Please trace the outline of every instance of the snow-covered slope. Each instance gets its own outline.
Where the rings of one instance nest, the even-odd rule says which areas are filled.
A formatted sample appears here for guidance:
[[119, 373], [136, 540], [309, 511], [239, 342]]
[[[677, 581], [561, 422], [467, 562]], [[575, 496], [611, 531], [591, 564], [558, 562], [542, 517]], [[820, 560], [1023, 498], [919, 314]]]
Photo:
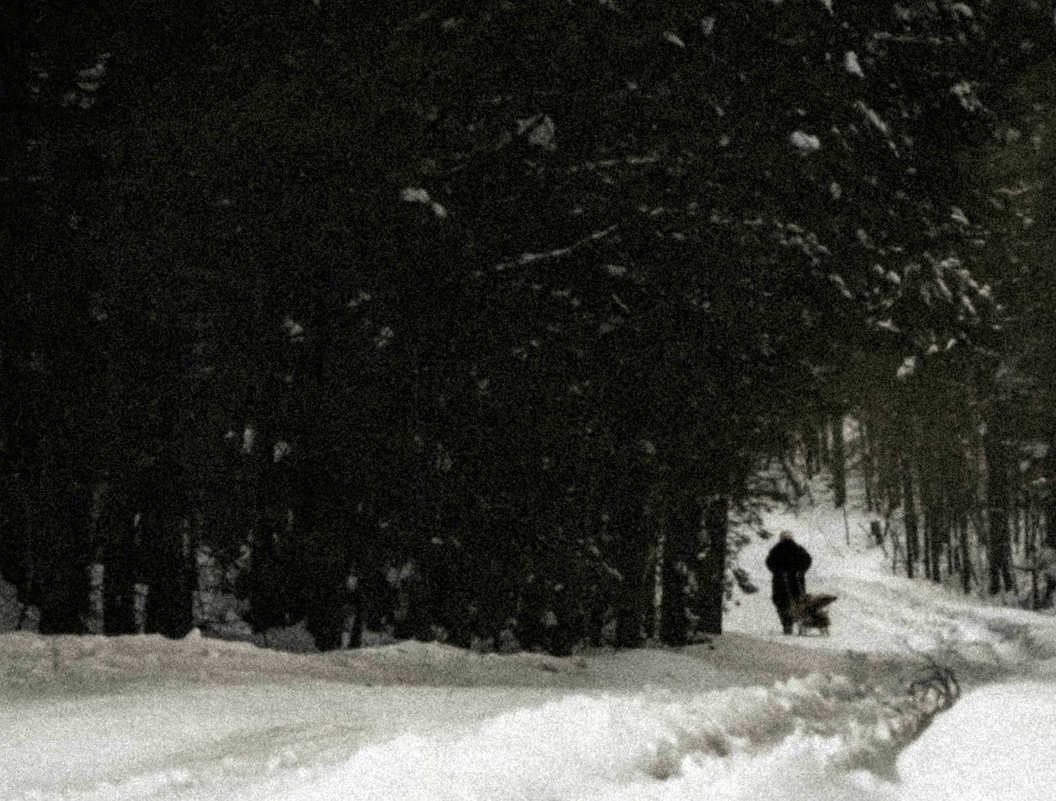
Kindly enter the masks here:
[[[766, 591], [738, 598], [727, 620], [728, 631], [710, 647], [584, 653], [567, 660], [532, 654], [502, 656], [473, 654], [438, 644], [409, 643], [333, 654], [290, 654], [194, 636], [175, 643], [159, 638], [42, 637], [24, 633], [0, 635], [0, 799], [7, 801], [244, 800], [260, 801], [455, 801], [737, 799], [907, 801], [1021, 798], [1056, 744], [1056, 618], [1005, 608], [890, 575], [883, 553], [866, 547], [864, 529], [852, 519], [848, 545], [842, 514], [812, 510], [767, 521], [770, 529], [790, 528], [815, 557], [809, 585], [838, 594], [831, 637], [783, 637]], [[929, 720], [906, 696], [907, 682], [928, 668], [929, 659], [949, 665], [967, 685], [966, 697], [916, 735]], [[740, 561], [761, 580], [768, 541], [749, 545]]]
[[[833, 622], [830, 637], [797, 637], [795, 646], [909, 659], [928, 654], [961, 669], [979, 669], [988, 664], [1002, 669], [1027, 663], [1050, 652], [1056, 653], [1056, 620], [1046, 615], [991, 603], [922, 580], [910, 581], [892, 574], [886, 552], [869, 544], [865, 521], [858, 516], [846, 521], [841, 511], [822, 506], [809, 506], [797, 513], [781, 512], [770, 515], [766, 525], [771, 532], [787, 529], [813, 554], [814, 564], [807, 577], [808, 592], [831, 592], [839, 598], [829, 609]], [[765, 641], [781, 641], [780, 626], [769, 600], [769, 583], [760, 581], [761, 591], [757, 595], [737, 597], [726, 618], [727, 629]], [[757, 578], [766, 579], [765, 556], [774, 541], [755, 540], [740, 553], [739, 562]]]

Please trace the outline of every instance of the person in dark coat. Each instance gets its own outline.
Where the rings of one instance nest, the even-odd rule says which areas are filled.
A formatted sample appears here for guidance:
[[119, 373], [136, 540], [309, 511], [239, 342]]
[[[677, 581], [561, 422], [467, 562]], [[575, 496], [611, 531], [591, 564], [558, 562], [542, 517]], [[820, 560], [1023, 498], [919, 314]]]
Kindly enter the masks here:
[[772, 574], [772, 600], [776, 608], [785, 634], [792, 634], [792, 622], [789, 612], [792, 603], [806, 594], [805, 575], [812, 563], [812, 558], [808, 552], [794, 540], [790, 532], [784, 530], [779, 537], [779, 541], [770, 551], [766, 559], [765, 564]]

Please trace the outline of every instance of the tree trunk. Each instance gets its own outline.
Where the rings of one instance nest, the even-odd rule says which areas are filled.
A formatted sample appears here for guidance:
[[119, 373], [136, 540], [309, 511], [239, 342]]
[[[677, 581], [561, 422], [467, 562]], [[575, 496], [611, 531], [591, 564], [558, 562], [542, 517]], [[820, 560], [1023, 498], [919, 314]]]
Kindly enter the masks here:
[[158, 633], [171, 638], [182, 638], [193, 628], [193, 588], [188, 536], [189, 521], [177, 518], [153, 520], [153, 526], [144, 527], [146, 535], [151, 537], [154, 544], [151, 554], [152, 561], [145, 615], [145, 633]]
[[77, 564], [52, 565], [52, 569], [48, 571], [48, 586], [40, 588], [39, 613], [39, 633], [44, 634], [82, 634], [88, 631], [83, 618], [84, 606], [82, 599], [87, 597], [89, 580], [86, 572], [77, 569]]
[[948, 506], [944, 515], [944, 546], [946, 554], [947, 570], [947, 574], [950, 578], [955, 575], [955, 560], [954, 533], [954, 519]]
[[925, 579], [929, 581], [933, 579], [932, 566], [932, 546], [934, 534], [933, 531], [933, 522], [930, 516], [930, 511], [925, 503], [922, 509], [924, 514], [923, 525], [923, 537], [922, 541], [923, 547], [922, 561]]
[[[623, 510], [629, 516], [621, 523], [621, 527], [626, 526], [618, 535], [624, 544], [620, 551], [622, 556], [619, 587], [616, 592], [616, 648], [638, 648], [645, 640], [646, 619], [650, 608], [650, 589], [653, 585], [649, 568], [648, 548], [639, 541], [642, 537], [640, 530], [642, 521], [641, 506], [637, 515], [630, 514], [631, 509]], [[637, 523], [630, 522], [637, 519]]]
[[707, 501], [704, 512], [704, 549], [699, 571], [700, 589], [699, 609], [701, 630], [707, 634], [721, 634], [725, 594], [726, 555], [729, 523], [728, 514], [728, 499], [722, 495], [716, 495]]
[[971, 593], [972, 573], [972, 564], [969, 540], [968, 525], [967, 517], [962, 515], [959, 521], [960, 543], [961, 575], [962, 587], [965, 594]]
[[39, 615], [39, 633], [44, 634], [84, 634], [87, 630], [84, 617], [87, 610], [90, 584], [87, 569], [76, 547], [71, 547], [71, 543], [53, 542], [50, 546], [45, 568], [37, 579], [46, 578], [46, 583], [38, 583], [37, 592]]
[[923, 516], [923, 563], [925, 576], [928, 580], [937, 582], [941, 580], [940, 564], [942, 529], [942, 518], [936, 467], [936, 458], [934, 447], [924, 445], [917, 454], [917, 463], [919, 467], [919, 491]]
[[843, 414], [831, 417], [830, 424], [832, 439], [831, 466], [833, 499], [835, 508], [841, 508], [845, 505], [847, 496], [846, 471], [846, 451], [843, 431], [844, 423]]
[[1056, 548], [1056, 437], [1052, 437], [1049, 443], [1045, 461], [1046, 491], [1047, 493], [1043, 502], [1044, 506], [1045, 534], [1044, 541], [1047, 546]]
[[812, 479], [817, 473], [819, 469], [820, 458], [819, 441], [817, 433], [813, 428], [804, 434], [802, 438], [804, 451], [805, 471], [808, 480]]
[[883, 494], [886, 500], [888, 511], [896, 509], [901, 505], [902, 497], [899, 475], [899, 460], [893, 449], [889, 447], [883, 449], [880, 460], [880, 474]]
[[870, 537], [873, 545], [880, 546], [884, 544], [884, 536], [882, 527], [880, 521], [876, 520], [870, 520]]
[[648, 614], [651, 607], [651, 590], [650, 549], [644, 533], [644, 499], [639, 481], [629, 480], [625, 484], [619, 497], [614, 498], [609, 527], [614, 541], [620, 543], [620, 579], [614, 602], [616, 622], [615, 645], [619, 648], [634, 648], [643, 645]]
[[918, 519], [916, 513], [912, 473], [908, 457], [902, 457], [900, 464], [903, 512], [906, 541], [906, 563], [907, 577], [913, 578], [918, 549]]
[[131, 519], [126, 519], [121, 515], [110, 516], [102, 558], [103, 564], [103, 632], [108, 635], [135, 634], [137, 629], [135, 602], [136, 566], [135, 530]]
[[821, 466], [829, 466], [831, 463], [831, 451], [829, 421], [823, 416], [818, 416], [814, 434], [817, 444], [817, 449], [819, 464], [819, 470]]
[[50, 482], [46, 478], [42, 490], [44, 495], [37, 521], [41, 528], [41, 536], [35, 538], [39, 553], [33, 561], [41, 568], [35, 573], [36, 583], [35, 596], [40, 615], [39, 630], [41, 634], [80, 634], [86, 632], [85, 618], [89, 605], [90, 582], [86, 549], [88, 522], [88, 506], [75, 486], [67, 486], [65, 481]]
[[946, 538], [945, 521], [941, 503], [938, 499], [933, 498], [928, 514], [929, 546], [928, 545], [930, 566], [929, 571], [931, 580], [937, 583], [942, 581], [941, 568], [942, 546]]
[[869, 429], [864, 422], [860, 422], [860, 456], [865, 496], [865, 505], [868, 512], [878, 510], [880, 506], [879, 498], [875, 484], [875, 471], [871, 437]]
[[1010, 521], [1010, 473], [1012, 462], [1008, 447], [996, 431], [992, 431], [985, 442], [985, 450], [987, 470], [987, 499], [988, 507], [987, 558], [989, 569], [989, 594], [994, 595], [1015, 588], [1011, 567]]
[[674, 646], [685, 645], [689, 641], [690, 623], [687, 606], [690, 602], [691, 575], [696, 569], [696, 556], [699, 543], [701, 516], [699, 505], [693, 500], [672, 501], [664, 516], [663, 531], [664, 535], [660, 632], [660, 639], [664, 644]]

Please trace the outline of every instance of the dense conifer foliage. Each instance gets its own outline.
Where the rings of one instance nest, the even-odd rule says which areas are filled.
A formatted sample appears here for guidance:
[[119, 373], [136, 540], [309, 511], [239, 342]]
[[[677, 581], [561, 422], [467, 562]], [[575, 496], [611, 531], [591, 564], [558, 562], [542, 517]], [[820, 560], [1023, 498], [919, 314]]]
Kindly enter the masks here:
[[[632, 645], [653, 634], [672, 644], [721, 630], [723, 596], [736, 576], [729, 530], [760, 498], [763, 467], [831, 464], [838, 485], [849, 462], [865, 469], [870, 502], [889, 523], [902, 505], [901, 565], [975, 586], [971, 536], [985, 545], [991, 592], [1013, 586], [1013, 545], [1029, 557], [1039, 535], [1016, 521], [1045, 517], [1053, 459], [1021, 463], [1053, 439], [1051, 144], [1054, 54], [1050, 9], [1035, 1], [753, 0], [749, 2], [317, 2], [185, 3], [22, 0], [4, 4], [0, 184], [3, 332], [0, 366], [0, 571], [41, 614], [41, 630], [69, 633], [84, 628], [92, 565], [102, 565], [105, 631], [184, 634], [196, 621], [202, 563], [217, 564], [257, 630], [305, 620], [321, 648], [359, 642], [365, 626], [407, 636], [568, 651], [584, 641]], [[862, 422], [859, 451], [843, 454], [843, 420]]]

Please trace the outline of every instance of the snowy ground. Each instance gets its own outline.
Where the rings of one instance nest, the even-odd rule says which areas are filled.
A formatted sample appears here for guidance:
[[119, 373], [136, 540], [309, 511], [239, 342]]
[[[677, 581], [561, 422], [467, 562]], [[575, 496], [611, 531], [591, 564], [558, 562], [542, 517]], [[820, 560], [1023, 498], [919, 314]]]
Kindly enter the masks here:
[[[1056, 618], [992, 605], [890, 575], [882, 553], [864, 547], [864, 531], [852, 520], [852, 544], [847, 546], [843, 517], [826, 511], [772, 520], [771, 528], [790, 527], [815, 556], [810, 588], [837, 593], [832, 637], [782, 637], [766, 591], [740, 598], [727, 619], [728, 632], [711, 647], [590, 653], [564, 660], [539, 655], [481, 656], [434, 644], [406, 644], [325, 655], [284, 653], [199, 637], [173, 642], [152, 637], [47, 639], [24, 633], [0, 635], [0, 794], [2, 801], [246, 800], [261, 801], [663, 801], [674, 799], [810, 801], [966, 801], [1056, 797]], [[905, 696], [907, 683], [926, 668], [928, 657], [954, 668], [967, 689], [961, 702], [926, 725]], [[743, 564], [761, 581], [768, 542], [757, 542], [743, 554]]]

